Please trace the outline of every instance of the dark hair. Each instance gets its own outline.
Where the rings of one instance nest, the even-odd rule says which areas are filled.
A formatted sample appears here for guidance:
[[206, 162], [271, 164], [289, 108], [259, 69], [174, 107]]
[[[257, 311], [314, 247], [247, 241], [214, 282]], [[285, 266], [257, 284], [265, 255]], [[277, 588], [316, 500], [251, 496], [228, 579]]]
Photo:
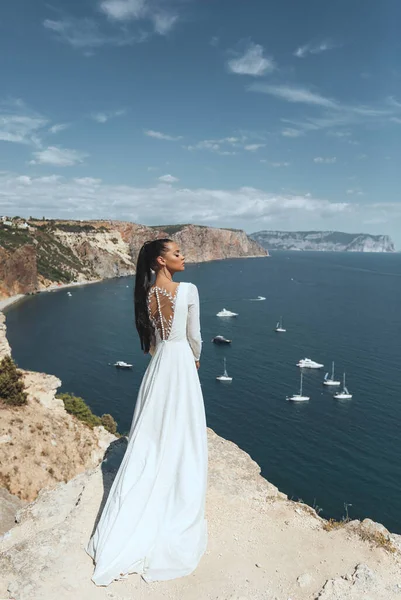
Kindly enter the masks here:
[[137, 260], [134, 294], [135, 318], [135, 323], [140, 339], [142, 349], [145, 353], [149, 352], [153, 328], [149, 317], [147, 305], [147, 297], [151, 284], [152, 270], [155, 270], [157, 257], [163, 255], [167, 250], [167, 244], [173, 240], [166, 238], [145, 242], [139, 252]]

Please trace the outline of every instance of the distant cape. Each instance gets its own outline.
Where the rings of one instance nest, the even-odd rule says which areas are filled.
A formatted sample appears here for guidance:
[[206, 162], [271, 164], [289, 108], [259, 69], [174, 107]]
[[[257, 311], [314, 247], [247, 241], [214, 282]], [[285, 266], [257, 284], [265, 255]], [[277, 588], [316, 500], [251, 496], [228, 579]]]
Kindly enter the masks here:
[[317, 251], [378, 252], [395, 252], [394, 243], [388, 235], [376, 235], [360, 233], [356, 234], [332, 231], [282, 231], [264, 230], [250, 234], [250, 237], [266, 249], [271, 250]]

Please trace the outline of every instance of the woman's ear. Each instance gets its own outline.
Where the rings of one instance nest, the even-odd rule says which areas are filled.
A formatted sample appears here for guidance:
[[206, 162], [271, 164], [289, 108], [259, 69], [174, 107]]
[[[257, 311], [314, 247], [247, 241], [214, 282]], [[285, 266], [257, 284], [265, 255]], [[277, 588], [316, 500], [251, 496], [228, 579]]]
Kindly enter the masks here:
[[161, 267], [165, 266], [165, 260], [162, 256], [158, 256], [156, 259], [156, 262], [159, 267]]

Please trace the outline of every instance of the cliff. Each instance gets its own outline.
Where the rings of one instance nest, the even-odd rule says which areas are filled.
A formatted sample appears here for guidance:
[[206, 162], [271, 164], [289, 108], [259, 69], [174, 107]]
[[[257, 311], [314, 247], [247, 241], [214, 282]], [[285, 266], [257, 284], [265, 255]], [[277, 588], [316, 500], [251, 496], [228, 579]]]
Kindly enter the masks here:
[[296, 232], [274, 231], [267, 231], [263, 230], [249, 235], [262, 246], [271, 250], [325, 251], [373, 252], [395, 252], [394, 244], [389, 236], [385, 235], [357, 234], [329, 231], [300, 231]]
[[[60, 476], [59, 480], [40, 479], [44, 487], [33, 502], [23, 505], [4, 490], [0, 490], [2, 516], [9, 520], [0, 539], [0, 598], [18, 600], [127, 600], [135, 597], [145, 600], [307, 600], [399, 600], [401, 591], [401, 536], [390, 534], [384, 527], [369, 520], [332, 523], [321, 518], [306, 504], [291, 501], [260, 475], [260, 467], [233, 443], [208, 430], [209, 474], [206, 506], [209, 536], [208, 548], [195, 572], [189, 576], [171, 581], [146, 584], [137, 574], [106, 587], [97, 587], [90, 581], [94, 565], [84, 549], [92, 533], [126, 448], [126, 438], [105, 437], [100, 445], [98, 427], [83, 434], [77, 422], [54, 400], [54, 392], [59, 382], [56, 378], [41, 373], [25, 373], [30, 398], [28, 408], [15, 409], [7, 418], [0, 440], [2, 469], [9, 469], [11, 485], [19, 487], [23, 496], [25, 484], [30, 496], [35, 479], [52, 468]], [[63, 453], [76, 468], [61, 472], [67, 466]], [[0, 346], [7, 352], [7, 341], [3, 339]], [[39, 449], [45, 449], [48, 453], [38, 458]], [[79, 452], [85, 452], [85, 457], [75, 460]], [[99, 464], [106, 448], [105, 460]], [[3, 324], [0, 335], [6, 335]], [[10, 520], [15, 513], [15, 524]]]
[[[24, 383], [28, 393], [28, 402], [25, 406], [17, 407], [0, 405], [1, 420], [0, 425], [0, 486], [21, 500], [34, 500], [41, 489], [54, 487], [61, 481], [67, 482], [74, 476], [99, 463], [107, 447], [116, 437], [108, 432], [101, 425], [92, 430], [65, 410], [63, 401], [54, 397], [61, 382], [56, 376], [22, 370]], [[5, 316], [0, 311], [0, 358], [11, 353], [6, 337]]]
[[28, 229], [19, 229], [15, 219], [14, 229], [0, 223], [0, 298], [43, 290], [55, 283], [66, 283], [90, 281], [133, 274], [138, 253], [143, 241], [165, 237], [170, 237], [179, 243], [187, 262], [200, 262], [218, 259], [269, 255], [264, 249], [242, 231], [190, 225], [151, 227], [120, 221], [67, 221], [53, 220], [47, 221], [33, 220], [27, 221]]

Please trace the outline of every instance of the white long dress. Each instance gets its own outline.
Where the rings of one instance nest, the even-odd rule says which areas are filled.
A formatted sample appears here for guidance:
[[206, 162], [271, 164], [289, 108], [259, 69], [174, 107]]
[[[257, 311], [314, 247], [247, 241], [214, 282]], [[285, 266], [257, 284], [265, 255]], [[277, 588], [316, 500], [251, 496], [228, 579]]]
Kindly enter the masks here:
[[[198, 291], [195, 285], [181, 282], [177, 287], [173, 296], [163, 288], [153, 287], [148, 297], [148, 308], [155, 331], [153, 354], [140, 386], [125, 454], [115, 478], [96, 529], [85, 549], [96, 562], [92, 580], [96, 585], [108, 586], [113, 580], [124, 578], [130, 573], [139, 573], [147, 581], [169, 580], [190, 574], [196, 567], [207, 546], [207, 524], [205, 518], [205, 503], [207, 479], [207, 445], [205, 413], [201, 388], [195, 363], [200, 358], [201, 346]], [[156, 313], [151, 311], [151, 306], [156, 306]]]

